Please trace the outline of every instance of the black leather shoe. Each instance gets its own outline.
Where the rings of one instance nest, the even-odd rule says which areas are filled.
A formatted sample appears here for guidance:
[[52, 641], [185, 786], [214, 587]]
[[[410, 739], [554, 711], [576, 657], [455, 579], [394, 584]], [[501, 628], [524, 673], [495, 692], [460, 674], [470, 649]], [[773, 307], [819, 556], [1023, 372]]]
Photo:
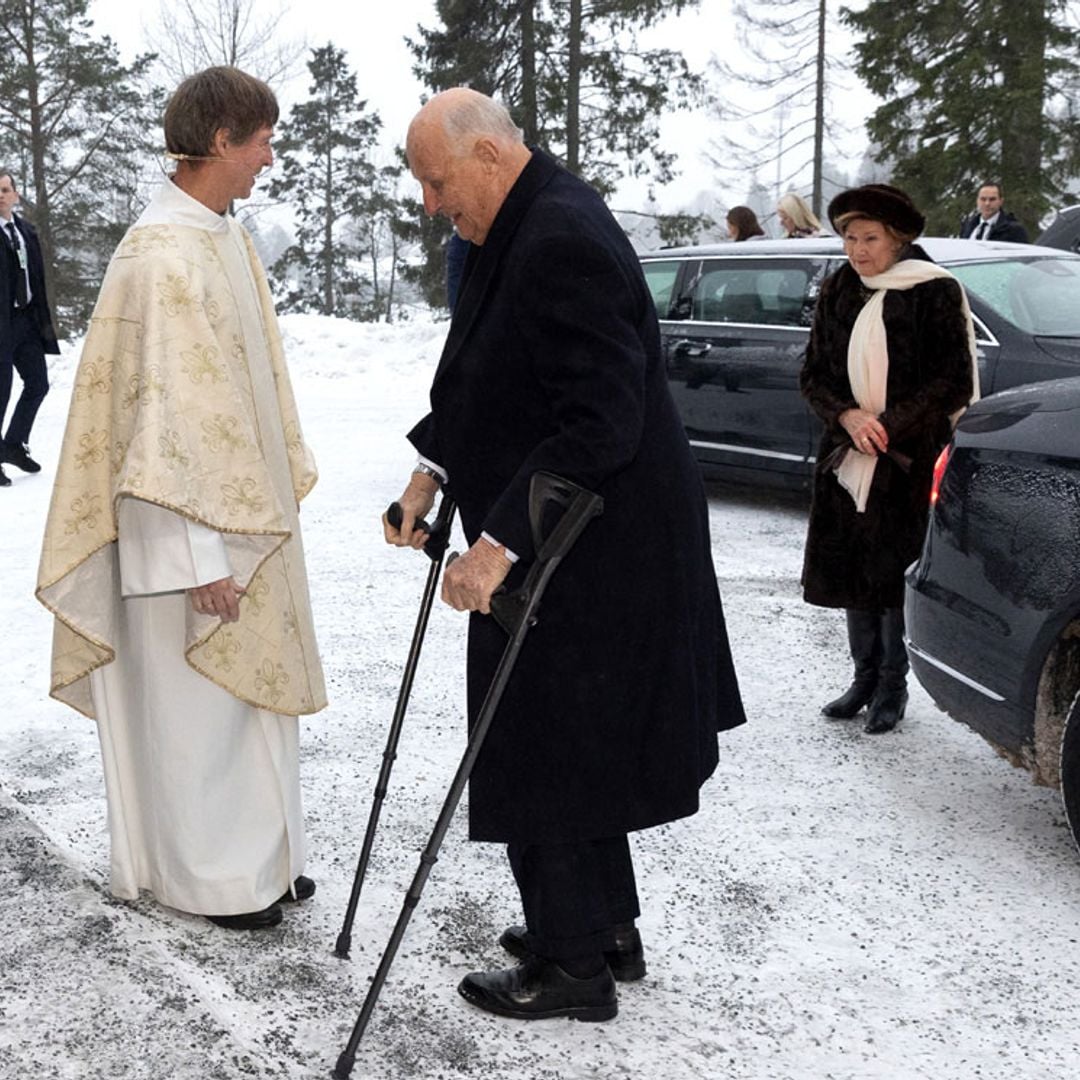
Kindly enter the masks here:
[[25, 445], [5, 443], [3, 445], [3, 460], [7, 463], [13, 465], [26, 473], [37, 473], [41, 471], [41, 466], [29, 456], [29, 447]]
[[279, 904], [303, 901], [310, 899], [316, 893], [316, 883], [309, 877], [302, 875], [294, 879], [293, 891], [288, 891], [277, 901]]
[[260, 911], [233, 915], [211, 915], [206, 917], [213, 923], [223, 928], [241, 930], [253, 930], [270, 928], [277, 925], [282, 921], [283, 913], [279, 903], [275, 902]]
[[[635, 927], [626, 932], [615, 932], [615, 949], [604, 952], [604, 958], [615, 980], [621, 982], [630, 982], [642, 979], [646, 973], [646, 967], [640, 935]], [[519, 925], [514, 925], [507, 928], [499, 938], [499, 944], [512, 956], [518, 959], [525, 959], [533, 955], [528, 948], [525, 938], [526, 928]]]
[[615, 984], [610, 971], [606, 967], [597, 975], [581, 979], [569, 975], [554, 962], [531, 956], [515, 967], [491, 972], [474, 972], [464, 978], [458, 988], [459, 993], [472, 1005], [497, 1015], [524, 1020], [566, 1017], [589, 1022], [612, 1020], [619, 1012]]
[[903, 717], [908, 699], [907, 690], [884, 691], [875, 696], [869, 707], [864, 732], [871, 734], [885, 733], [894, 729]]
[[5, 474], [1, 465], [0, 467], [0, 487], [4, 487], [11, 486], [12, 482], [10, 478]]

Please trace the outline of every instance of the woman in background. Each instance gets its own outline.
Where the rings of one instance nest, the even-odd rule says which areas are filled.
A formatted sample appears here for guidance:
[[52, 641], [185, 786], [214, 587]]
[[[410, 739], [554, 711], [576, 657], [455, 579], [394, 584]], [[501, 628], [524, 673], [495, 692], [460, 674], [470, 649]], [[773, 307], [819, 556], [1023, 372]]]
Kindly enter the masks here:
[[787, 239], [799, 238], [818, 237], [825, 235], [821, 223], [804, 199], [794, 192], [789, 192], [780, 198], [777, 207], [777, 217]]
[[929, 517], [929, 497], [934, 461], [950, 439], [955, 415], [978, 396], [973, 324], [965, 293], [951, 273], [933, 263], [915, 241], [926, 219], [903, 191], [887, 185], [869, 185], [840, 193], [829, 205], [829, 220], [843, 240], [848, 262], [823, 282], [800, 380], [802, 394], [825, 425], [815, 475], [802, 582], [807, 603], [845, 610], [855, 677], [847, 692], [821, 709], [827, 718], [850, 719], [868, 706], [864, 731], [874, 734], [892, 730], [903, 716], [907, 700], [903, 610], [904, 570], [920, 553]]
[[745, 241], [765, 234], [753, 210], [746, 206], [739, 205], [732, 208], [727, 213], [726, 220], [730, 239], [736, 242]]

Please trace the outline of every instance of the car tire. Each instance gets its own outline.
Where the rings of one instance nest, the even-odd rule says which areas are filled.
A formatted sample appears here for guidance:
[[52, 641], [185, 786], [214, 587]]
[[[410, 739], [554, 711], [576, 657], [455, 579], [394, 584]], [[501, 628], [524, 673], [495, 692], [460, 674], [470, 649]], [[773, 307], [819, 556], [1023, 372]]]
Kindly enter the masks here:
[[1074, 698], [1067, 714], [1063, 728], [1060, 758], [1060, 779], [1062, 800], [1067, 820], [1075, 843], [1080, 849], [1080, 692]]

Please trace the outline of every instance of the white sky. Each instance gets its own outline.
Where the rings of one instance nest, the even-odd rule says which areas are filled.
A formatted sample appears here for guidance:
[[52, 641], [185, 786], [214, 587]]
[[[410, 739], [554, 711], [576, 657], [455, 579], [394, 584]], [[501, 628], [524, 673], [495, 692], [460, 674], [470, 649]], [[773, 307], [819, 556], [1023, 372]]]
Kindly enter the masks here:
[[[418, 106], [424, 87], [412, 74], [413, 59], [403, 37], [415, 35], [417, 25], [435, 25], [434, 0], [395, 0], [391, 3], [342, 5], [336, 0], [290, 0], [282, 27], [316, 46], [331, 40], [346, 51], [362, 94], [383, 119], [386, 149], [401, 141], [408, 123]], [[649, 46], [681, 49], [693, 70], [704, 70], [715, 53], [730, 58], [737, 46], [729, 0], [702, 0], [700, 8], [667, 20], [643, 39]], [[664, 140], [678, 153], [681, 176], [657, 193], [659, 210], [670, 212], [684, 208], [702, 192], [716, 188], [718, 181], [701, 152], [716, 133], [716, 122], [701, 112], [670, 114], [663, 123]], [[140, 17], [135, 17], [127, 0], [92, 0], [89, 10], [97, 31], [111, 35], [126, 61], [147, 48], [143, 29], [156, 23], [157, 6], [147, 3]], [[855, 168], [865, 144], [860, 125], [870, 96], [864, 93], [837, 95], [844, 111], [856, 110], [851, 122], [855, 129], [846, 141], [846, 167]], [[640, 182], [627, 182], [611, 201], [616, 210], [643, 209], [646, 203], [647, 185]], [[282, 95], [286, 107], [304, 92], [308, 77], [305, 69], [289, 92]], [[718, 194], [730, 202], [742, 201], [751, 182], [749, 173], [744, 184]], [[268, 12], [279, 10], [275, 0], [265, 3]], [[771, 184], [775, 177], [763, 176], [764, 183]]]

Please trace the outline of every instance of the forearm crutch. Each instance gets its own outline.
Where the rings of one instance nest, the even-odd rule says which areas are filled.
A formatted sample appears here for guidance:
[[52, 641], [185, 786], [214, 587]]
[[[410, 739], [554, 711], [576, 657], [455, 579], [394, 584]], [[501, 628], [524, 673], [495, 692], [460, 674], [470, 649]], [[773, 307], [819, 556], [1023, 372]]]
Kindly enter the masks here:
[[[411, 690], [449, 538], [456, 507], [452, 498], [446, 494], [442, 500], [436, 519], [430, 527], [421, 519], [415, 524], [429, 533], [423, 550], [432, 560], [386, 744], [365, 834], [342, 929], [337, 938], [334, 952], [338, 957], [348, 959], [351, 946], [351, 935], [357, 907], [365, 878], [383, 802], [386, 795]], [[401, 506], [394, 501], [387, 511], [388, 522], [395, 528], [400, 528], [402, 520]]]
[[[418, 904], [452, 818], [500, 702], [529, 629], [536, 624], [540, 600], [551, 576], [590, 520], [603, 511], [603, 498], [543, 471], [534, 475], [530, 486], [529, 513], [537, 555], [522, 587], [514, 592], [492, 596], [492, 614], [511, 635], [469, 737], [465, 751], [416, 872], [345, 1049], [339, 1057], [332, 1074], [335, 1080], [348, 1080], [355, 1063], [356, 1052], [412, 914]], [[552, 503], [563, 507], [563, 513], [545, 540], [543, 530]]]

